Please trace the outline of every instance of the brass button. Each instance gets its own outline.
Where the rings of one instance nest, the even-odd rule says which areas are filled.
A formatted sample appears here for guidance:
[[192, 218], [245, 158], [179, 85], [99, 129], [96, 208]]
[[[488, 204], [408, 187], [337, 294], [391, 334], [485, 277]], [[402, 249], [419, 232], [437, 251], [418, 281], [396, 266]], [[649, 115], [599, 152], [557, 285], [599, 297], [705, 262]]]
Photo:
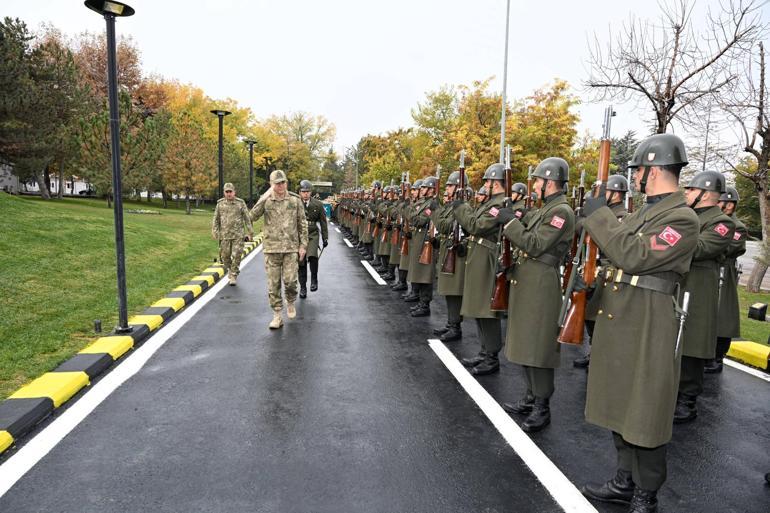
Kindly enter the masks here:
[[612, 320], [613, 319], [613, 315], [612, 314], [608, 314], [607, 316], [609, 320]]
[[514, 285], [517, 285], [517, 280], [514, 280], [512, 281]]
[[614, 291], [618, 291], [619, 289], [617, 285], [613, 285], [612, 290]]
[[598, 314], [600, 315], [603, 314], [603, 310], [599, 309], [601, 310], [598, 310]]

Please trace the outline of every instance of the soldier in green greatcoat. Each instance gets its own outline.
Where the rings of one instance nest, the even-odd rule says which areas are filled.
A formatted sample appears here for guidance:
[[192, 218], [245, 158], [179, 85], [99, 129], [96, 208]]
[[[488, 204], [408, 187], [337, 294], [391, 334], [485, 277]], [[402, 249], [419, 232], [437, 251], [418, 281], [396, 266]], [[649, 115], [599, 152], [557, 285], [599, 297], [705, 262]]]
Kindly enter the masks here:
[[488, 199], [473, 209], [468, 203], [458, 200], [453, 201], [453, 214], [463, 230], [469, 235], [464, 279], [461, 315], [465, 318], [473, 318], [477, 326], [481, 349], [477, 355], [460, 360], [464, 365], [471, 368], [471, 373], [475, 375], [484, 375], [500, 371], [498, 354], [502, 347], [500, 314], [491, 310], [490, 305], [493, 292], [498, 259], [500, 255], [500, 236], [501, 230], [496, 220], [500, 210], [506, 205], [507, 200], [504, 187], [505, 165], [497, 163], [488, 167], [483, 177]]
[[666, 445], [672, 437], [672, 423], [679, 378], [681, 348], [678, 344], [679, 321], [675, 303], [676, 289], [687, 272], [698, 242], [699, 223], [697, 216], [687, 205], [678, 185], [680, 170], [688, 163], [682, 140], [671, 134], [656, 134], [642, 141], [637, 148], [630, 165], [635, 171], [635, 189], [646, 196], [645, 206], [618, 222], [616, 215], [607, 207], [604, 194], [586, 199], [583, 226], [609, 263], [603, 271], [602, 293], [596, 320], [585, 407], [587, 422], [612, 430], [617, 456], [617, 471], [614, 478], [603, 484], [588, 483], [581, 490], [587, 497], [602, 501], [630, 504], [631, 513], [652, 513], [657, 511], [657, 492], [666, 479]]
[[[447, 322], [445, 327], [434, 329], [433, 334], [440, 336], [441, 341], [445, 342], [459, 340], [462, 336], [461, 324], [462, 320], [461, 312], [465, 267], [465, 234], [454, 217], [451, 202], [455, 199], [460, 182], [460, 171], [454, 171], [447, 179], [445, 186], [446, 201], [432, 213], [432, 221], [436, 229], [440, 245], [436, 268], [438, 294], [444, 296], [447, 304]], [[455, 258], [454, 270], [451, 274], [441, 271], [447, 256], [447, 252], [452, 245]]]
[[420, 197], [423, 179], [418, 179], [411, 185], [411, 199], [404, 209], [403, 213], [404, 225], [404, 234], [407, 239], [406, 250], [406, 254], [402, 253], [399, 267], [407, 272], [407, 274], [404, 279], [409, 285], [409, 290], [400, 297], [406, 302], [415, 302], [419, 301], [419, 295], [408, 279], [408, 274], [410, 267], [413, 254], [415, 250], [415, 239], [414, 234], [415, 230], [410, 221], [415, 211], [422, 202]]
[[421, 317], [430, 315], [430, 305], [433, 295], [433, 283], [435, 276], [435, 254], [429, 263], [421, 263], [420, 258], [425, 243], [433, 245], [434, 227], [431, 221], [431, 214], [439, 207], [436, 198], [436, 192], [438, 188], [438, 179], [432, 175], [423, 179], [420, 192], [422, 199], [413, 211], [409, 221], [413, 229], [413, 236], [414, 252], [410, 247], [410, 259], [407, 280], [412, 283], [412, 288], [419, 294], [418, 303], [410, 311], [411, 317]]
[[389, 238], [390, 246], [389, 260], [390, 266], [390, 273], [394, 281], [390, 285], [392, 290], [396, 290], [396, 287], [401, 284], [401, 272], [398, 268], [400, 257], [401, 241], [400, 216], [403, 200], [400, 195], [403, 186], [392, 186], [392, 192], [393, 200], [388, 211], [388, 216], [389, 222], [386, 226], [387, 236]]
[[562, 301], [560, 266], [570, 246], [574, 232], [575, 216], [564, 194], [569, 177], [569, 167], [565, 159], [550, 157], [543, 160], [531, 175], [535, 180], [533, 187], [543, 207], [528, 213], [525, 225], [513, 209], [502, 209], [496, 218], [497, 223], [504, 226], [504, 234], [518, 250], [518, 258], [510, 279], [506, 344], [506, 358], [523, 366], [527, 387], [524, 397], [516, 403], [503, 403], [502, 408], [509, 412], [528, 415], [521, 426], [524, 431], [537, 432], [550, 423], [550, 398], [554, 391], [554, 369], [560, 366], [559, 317]]
[[[312, 188], [312, 182], [303, 179], [300, 183], [300, 196], [305, 209], [305, 213], [308, 224], [308, 245], [306, 258], [299, 262], [299, 278], [300, 288], [299, 297], [304, 299], [307, 295], [307, 268], [310, 267], [311, 281], [310, 290], [315, 292], [318, 288], [318, 271], [320, 250], [328, 245], [328, 230], [326, 214], [322, 202], [315, 198], [311, 198]], [[319, 226], [320, 228], [320, 239], [319, 236]]]
[[376, 207], [378, 232], [377, 239], [377, 254], [380, 260], [382, 278], [387, 281], [395, 278], [391, 270], [390, 261], [391, 246], [388, 227], [391, 223], [390, 212], [394, 197], [392, 186], [384, 186], [382, 194], [382, 198], [378, 203]]
[[725, 256], [720, 272], [722, 283], [719, 296], [719, 310], [717, 324], [717, 341], [715, 358], [706, 365], [705, 373], [718, 373], [722, 371], [724, 357], [729, 350], [732, 338], [740, 337], [740, 317], [737, 287], [739, 279], [739, 271], [737, 267], [737, 258], [746, 252], [746, 241], [748, 234], [746, 226], [737, 217], [735, 212], [739, 199], [737, 190], [733, 187], [727, 186], [725, 193], [721, 195], [719, 205], [725, 215], [729, 216], [735, 226], [735, 231]]
[[405, 246], [408, 247], [407, 229], [406, 218], [408, 209], [411, 202], [411, 191], [412, 185], [408, 181], [404, 181], [401, 186], [401, 197], [396, 207], [396, 229], [398, 233], [398, 242], [396, 250], [397, 254], [392, 256], [391, 261], [398, 264], [397, 280], [390, 288], [395, 291], [407, 291], [408, 287], [406, 279], [408, 274], [408, 255], [403, 255], [402, 250]]
[[697, 214], [700, 224], [697, 248], [693, 257], [691, 266], [682, 290], [690, 292], [690, 303], [686, 329], [684, 333], [679, 392], [673, 423], [687, 423], [697, 418], [696, 400], [703, 390], [704, 364], [715, 357], [719, 300], [719, 271], [733, 237], [735, 226], [731, 219], [724, 214], [718, 205], [720, 196], [725, 192], [725, 179], [721, 173], [714, 171], [703, 171], [696, 174], [684, 190], [688, 204]]

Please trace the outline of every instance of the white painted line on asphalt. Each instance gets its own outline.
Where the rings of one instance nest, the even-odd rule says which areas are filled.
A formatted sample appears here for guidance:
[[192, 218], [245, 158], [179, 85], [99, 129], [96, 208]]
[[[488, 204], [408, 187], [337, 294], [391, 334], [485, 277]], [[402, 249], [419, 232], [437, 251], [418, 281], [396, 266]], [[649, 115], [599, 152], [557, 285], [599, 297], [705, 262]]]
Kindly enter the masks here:
[[[210, 288], [172, 320], [144, 341], [142, 345], [121, 362], [65, 411], [5, 462], [0, 467], [0, 498], [4, 495], [8, 490], [49, 452], [115, 390], [138, 372], [157, 351], [227, 285], [228, 280], [223, 277], [220, 281]], [[242, 261], [241, 269], [263, 249], [261, 244]]]
[[596, 513], [598, 512], [576, 487], [521, 429], [492, 397], [462, 365], [446, 346], [437, 339], [429, 339], [429, 344], [440, 359], [503, 437], [535, 475], [565, 512]]
[[770, 383], [770, 375], [767, 374], [759, 370], [729, 359], [725, 358], [722, 362], [725, 364], [749, 374], [764, 380]]
[[372, 267], [369, 263], [369, 262], [362, 260], [361, 263], [366, 269], [369, 273], [379, 285], [385, 285], [387, 284], [380, 276]]
[[338, 233], [341, 233], [340, 229], [335, 227], [335, 231]]
[[345, 243], [346, 243], [348, 247], [352, 248], [353, 246], [351, 242], [346, 238], [343, 239]]

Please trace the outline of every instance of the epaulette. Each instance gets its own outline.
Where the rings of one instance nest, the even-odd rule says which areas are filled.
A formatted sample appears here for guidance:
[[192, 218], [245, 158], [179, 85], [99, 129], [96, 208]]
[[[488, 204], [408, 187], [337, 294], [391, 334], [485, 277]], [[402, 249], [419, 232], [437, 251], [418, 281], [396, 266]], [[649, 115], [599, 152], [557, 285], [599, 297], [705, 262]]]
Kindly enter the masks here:
[[298, 194], [294, 192], [290, 191], [289, 192], [290, 195], [301, 199], [301, 196]]
[[225, 199], [227, 198], [221, 198], [219, 199], [218, 199], [217, 203], [219, 203], [227, 200]]

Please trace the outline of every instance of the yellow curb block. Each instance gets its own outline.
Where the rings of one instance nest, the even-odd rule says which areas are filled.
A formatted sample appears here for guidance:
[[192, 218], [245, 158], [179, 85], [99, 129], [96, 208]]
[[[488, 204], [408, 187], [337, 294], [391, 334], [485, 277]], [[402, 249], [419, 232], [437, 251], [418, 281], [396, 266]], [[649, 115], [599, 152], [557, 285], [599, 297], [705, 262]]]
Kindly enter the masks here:
[[180, 310], [185, 307], [185, 302], [183, 298], [162, 298], [151, 305], [151, 307], [171, 307], [176, 313]]
[[153, 331], [163, 324], [163, 317], [159, 315], [137, 315], [129, 318], [128, 323], [129, 325], [134, 324], [143, 324], [147, 325], [150, 331]]
[[220, 278], [224, 276], [224, 269], [221, 267], [209, 267], [203, 270], [203, 272], [210, 272], [217, 273]]
[[49, 397], [53, 402], [56, 409], [81, 389], [89, 384], [89, 380], [88, 375], [84, 372], [49, 372], [36, 379], [29, 384], [21, 388], [9, 397], [12, 399], [17, 398], [32, 398]]
[[200, 295], [202, 290], [200, 286], [198, 285], [183, 285], [175, 288], [174, 291], [189, 291], [193, 292], [194, 297], [196, 297]]
[[6, 431], [0, 431], [0, 453], [4, 452], [8, 448], [13, 444], [14, 440], [12, 436]]
[[210, 275], [197, 275], [199, 276], [195, 276], [189, 281], [195, 281], [200, 280], [208, 282], [209, 287], [213, 285], [215, 281], [214, 277]]
[[767, 370], [768, 368], [768, 357], [770, 357], [770, 346], [748, 341], [736, 341], [731, 343], [730, 349], [726, 355], [730, 357], [752, 366]]
[[113, 336], [111, 337], [102, 337], [98, 339], [93, 343], [79, 352], [81, 354], [98, 354], [105, 353], [110, 354], [115, 361], [133, 347], [134, 341], [132, 337], [128, 336]]

